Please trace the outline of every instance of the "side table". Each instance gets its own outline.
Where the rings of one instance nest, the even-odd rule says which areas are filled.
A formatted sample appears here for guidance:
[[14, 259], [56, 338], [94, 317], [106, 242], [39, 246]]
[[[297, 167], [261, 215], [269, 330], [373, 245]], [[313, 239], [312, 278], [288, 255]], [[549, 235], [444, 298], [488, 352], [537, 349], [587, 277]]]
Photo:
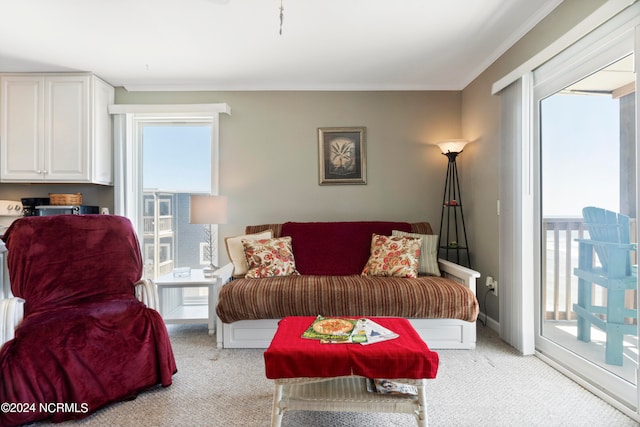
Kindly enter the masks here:
[[[203, 269], [192, 269], [189, 276], [185, 277], [174, 277], [173, 272], [159, 277], [154, 281], [158, 290], [158, 297], [160, 312], [166, 324], [193, 324], [204, 323], [208, 324], [208, 330], [210, 335], [215, 334], [215, 306], [217, 298], [217, 291], [216, 287], [222, 283], [222, 278], [214, 273], [213, 277], [204, 277]], [[168, 293], [169, 289], [183, 289], [185, 288], [207, 288], [207, 304], [202, 304], [184, 305], [181, 297], [168, 308], [168, 303], [171, 299]]]

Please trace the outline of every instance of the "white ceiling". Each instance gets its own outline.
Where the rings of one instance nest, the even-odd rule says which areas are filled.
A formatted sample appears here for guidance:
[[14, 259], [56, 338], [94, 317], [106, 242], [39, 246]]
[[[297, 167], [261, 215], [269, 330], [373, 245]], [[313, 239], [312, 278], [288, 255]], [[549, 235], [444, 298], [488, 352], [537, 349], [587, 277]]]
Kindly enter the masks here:
[[284, 16], [280, 35], [280, 0], [0, 0], [0, 72], [52, 72], [91, 71], [115, 86], [124, 86], [131, 90], [190, 89], [236, 90], [461, 90], [563, 0], [283, 0]]

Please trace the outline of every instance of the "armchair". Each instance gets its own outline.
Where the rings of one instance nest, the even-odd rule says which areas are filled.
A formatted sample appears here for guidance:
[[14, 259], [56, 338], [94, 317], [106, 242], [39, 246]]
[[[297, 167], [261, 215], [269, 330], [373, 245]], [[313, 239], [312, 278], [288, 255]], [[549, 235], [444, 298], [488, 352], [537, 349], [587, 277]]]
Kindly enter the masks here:
[[59, 215], [53, 216], [20, 218], [12, 224], [3, 237], [8, 249], [7, 258], [13, 299], [0, 300], [0, 402], [28, 405], [29, 411], [0, 412], [0, 426], [12, 426], [47, 419], [54, 422], [85, 417], [107, 404], [135, 397], [138, 392], [157, 385], [169, 386], [176, 371], [175, 360], [165, 325], [158, 312], [136, 299], [137, 294], [152, 306], [157, 297], [152, 282], [140, 281], [143, 267], [138, 240], [129, 220], [115, 215]]
[[[627, 216], [597, 207], [584, 207], [583, 214], [585, 225], [589, 232], [590, 239], [577, 239], [579, 246], [579, 265], [573, 272], [578, 278], [578, 302], [572, 306], [578, 317], [578, 339], [587, 342], [591, 341], [591, 325], [595, 326], [606, 333], [605, 363], [619, 366], [623, 365], [623, 335], [637, 335], [637, 326], [625, 319], [637, 319], [637, 308], [625, 308], [625, 292], [637, 290], [637, 267], [630, 264], [631, 260], [637, 250], [637, 245], [630, 242], [630, 224]], [[606, 305], [594, 305], [593, 293], [595, 285], [605, 290], [606, 298]]]

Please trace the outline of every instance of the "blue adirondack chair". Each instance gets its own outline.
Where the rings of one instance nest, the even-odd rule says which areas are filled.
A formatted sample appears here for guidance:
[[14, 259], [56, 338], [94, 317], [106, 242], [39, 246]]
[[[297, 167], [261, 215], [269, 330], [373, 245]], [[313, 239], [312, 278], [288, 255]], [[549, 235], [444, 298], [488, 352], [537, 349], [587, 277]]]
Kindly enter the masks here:
[[[636, 251], [638, 245], [630, 243], [629, 217], [618, 213], [595, 207], [584, 207], [583, 214], [585, 225], [589, 232], [590, 239], [577, 239], [579, 246], [579, 265], [573, 272], [578, 278], [578, 303], [572, 306], [578, 317], [578, 339], [587, 342], [591, 341], [591, 324], [606, 332], [605, 364], [622, 365], [623, 359], [623, 335], [637, 335], [637, 325], [624, 322], [630, 318], [637, 319], [637, 310], [624, 308], [625, 291], [637, 289], [637, 268], [631, 265], [631, 253]], [[593, 284], [606, 289], [606, 306], [593, 305]], [[594, 253], [599, 261], [599, 266], [595, 261]]]

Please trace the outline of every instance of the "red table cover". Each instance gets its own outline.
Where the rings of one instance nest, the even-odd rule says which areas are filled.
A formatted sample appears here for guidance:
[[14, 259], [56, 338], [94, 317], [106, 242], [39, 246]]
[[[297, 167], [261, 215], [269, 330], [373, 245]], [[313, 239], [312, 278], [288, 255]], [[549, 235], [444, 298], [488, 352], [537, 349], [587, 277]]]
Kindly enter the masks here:
[[276, 379], [310, 377], [334, 377], [356, 375], [371, 378], [382, 378], [431, 379], [436, 377], [439, 360], [438, 353], [431, 351], [406, 319], [400, 318], [370, 318], [375, 322], [399, 334], [398, 338], [368, 345], [354, 344], [323, 344], [318, 340], [302, 338], [303, 333], [316, 318], [311, 316], [283, 318], [279, 323], [277, 331], [269, 347], [264, 354], [267, 379]]

